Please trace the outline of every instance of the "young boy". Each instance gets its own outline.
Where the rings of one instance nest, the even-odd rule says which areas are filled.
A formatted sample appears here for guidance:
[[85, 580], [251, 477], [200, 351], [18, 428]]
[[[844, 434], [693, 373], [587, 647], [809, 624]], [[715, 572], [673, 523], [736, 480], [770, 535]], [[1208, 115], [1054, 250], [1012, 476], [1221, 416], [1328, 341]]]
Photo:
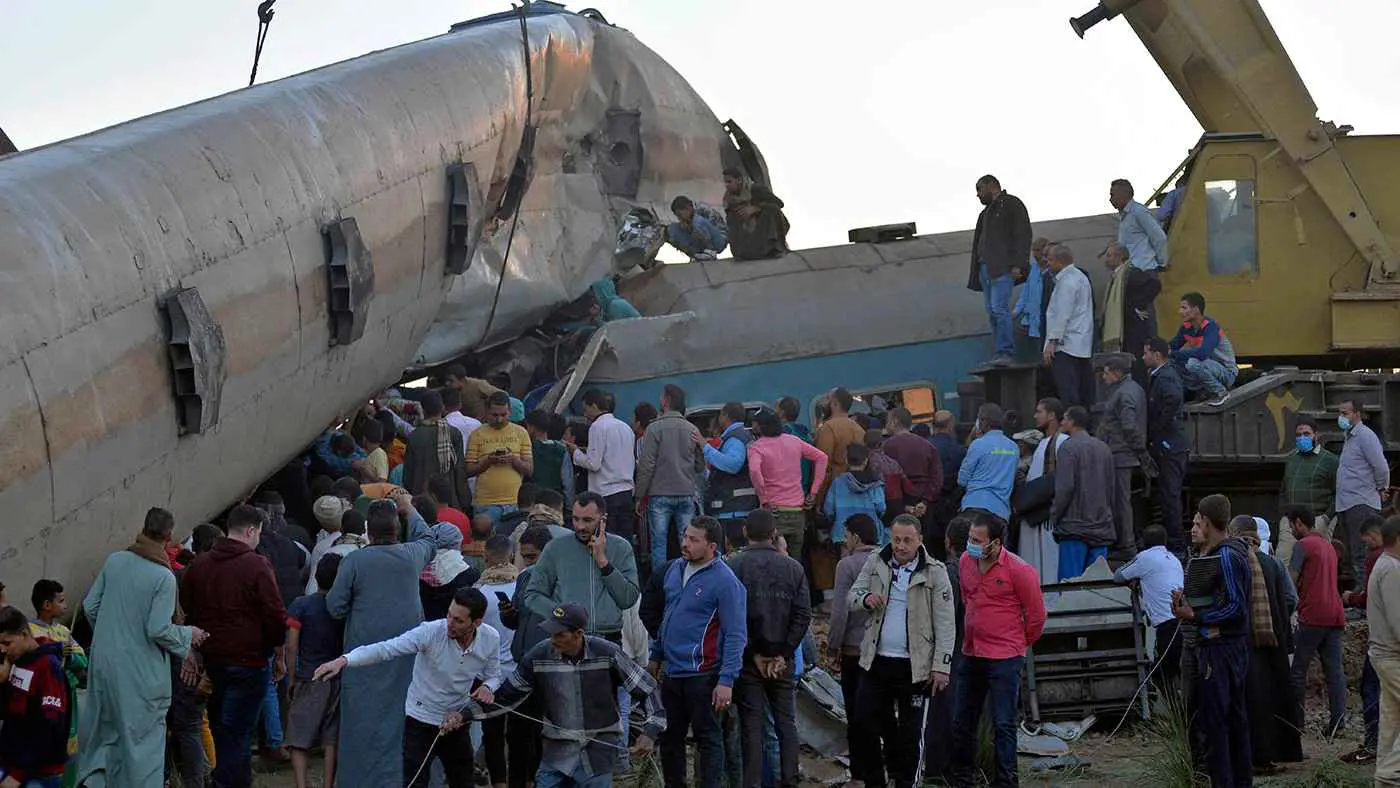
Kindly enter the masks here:
[[[32, 588], [31, 601], [37, 615], [30, 623], [31, 634], [38, 640], [46, 640], [62, 647], [65, 678], [70, 689], [76, 690], [85, 680], [89, 662], [81, 645], [77, 643], [68, 627], [61, 622], [67, 613], [66, 598], [63, 586], [55, 580], [41, 579]], [[71, 760], [62, 785], [67, 786], [74, 784], [76, 779], [79, 719], [75, 693], [74, 702], [70, 710], [70, 727], [68, 745], [68, 754]]]
[[306, 788], [311, 749], [318, 743], [322, 746], [324, 757], [324, 785], [335, 785], [335, 777], [339, 727], [340, 681], [338, 677], [325, 681], [312, 681], [315, 669], [323, 663], [337, 658], [343, 653], [343, 623], [331, 617], [326, 604], [326, 591], [333, 586], [342, 557], [336, 553], [330, 553], [321, 558], [315, 569], [316, 582], [320, 590], [313, 594], [296, 599], [288, 609], [287, 651], [295, 655], [296, 664], [289, 676], [289, 694], [292, 698], [285, 739], [291, 754], [297, 788]]
[[0, 710], [3, 714], [3, 725], [0, 729], [0, 786], [7, 788], [59, 788], [69, 757], [68, 747], [71, 718], [71, 694], [63, 669], [63, 649], [60, 644], [34, 639], [27, 616], [17, 609], [6, 607], [0, 610], [0, 648], [6, 657], [0, 668]]
[[388, 456], [383, 447], [383, 427], [378, 421], [372, 420], [365, 423], [361, 437], [361, 443], [367, 455], [361, 473], [365, 480], [371, 482], [387, 482], [389, 475], [389, 465]]
[[852, 516], [858, 513], [868, 514], [876, 522], [878, 545], [883, 546], [888, 540], [882, 518], [886, 508], [884, 481], [877, 472], [868, 467], [870, 451], [865, 445], [853, 443], [846, 448], [849, 470], [832, 481], [822, 509], [832, 524], [831, 541], [839, 545], [845, 542], [845, 523]]

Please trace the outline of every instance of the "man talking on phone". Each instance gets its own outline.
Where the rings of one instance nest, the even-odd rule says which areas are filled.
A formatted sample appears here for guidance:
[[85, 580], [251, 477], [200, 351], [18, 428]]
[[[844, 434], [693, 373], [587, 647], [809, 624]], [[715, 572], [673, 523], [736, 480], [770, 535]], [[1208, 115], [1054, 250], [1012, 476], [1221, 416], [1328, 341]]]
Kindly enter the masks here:
[[[606, 500], [593, 490], [577, 494], [572, 507], [571, 522], [574, 538], [558, 537], [546, 545], [532, 571], [528, 586], [522, 594], [521, 604], [542, 619], [548, 619], [555, 609], [567, 603], [579, 604], [589, 611], [586, 634], [603, 638], [618, 646], [622, 645], [623, 613], [640, 599], [640, 588], [634, 551], [628, 539], [608, 533]], [[630, 700], [623, 689], [619, 698], [625, 727]]]

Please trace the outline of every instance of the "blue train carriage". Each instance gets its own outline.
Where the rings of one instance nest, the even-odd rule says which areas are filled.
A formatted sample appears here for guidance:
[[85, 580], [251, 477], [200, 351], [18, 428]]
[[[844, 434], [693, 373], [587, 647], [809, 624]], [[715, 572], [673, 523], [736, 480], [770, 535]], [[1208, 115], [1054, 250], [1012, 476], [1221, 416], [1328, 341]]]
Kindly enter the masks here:
[[[659, 266], [620, 282], [620, 290], [646, 317], [609, 323], [594, 336], [578, 365], [545, 402], [562, 412], [581, 413], [580, 394], [597, 386], [615, 394], [619, 418], [629, 419], [638, 402], [658, 403], [661, 386], [673, 382], [686, 390], [691, 416], [703, 426], [725, 402], [740, 401], [757, 410], [791, 394], [804, 404], [801, 421], [815, 427], [818, 403], [834, 386], [844, 386], [862, 399], [905, 400], [923, 421], [938, 408], [960, 413], [958, 384], [993, 352], [982, 296], [967, 289], [972, 232], [960, 231], [880, 244], [862, 243], [791, 252], [779, 259], [756, 261], [723, 260]], [[1034, 234], [1067, 243], [1101, 292], [1107, 277], [1097, 256], [1116, 234], [1115, 217], [1100, 216], [1035, 224]], [[1027, 342], [1028, 360], [1039, 352]]]

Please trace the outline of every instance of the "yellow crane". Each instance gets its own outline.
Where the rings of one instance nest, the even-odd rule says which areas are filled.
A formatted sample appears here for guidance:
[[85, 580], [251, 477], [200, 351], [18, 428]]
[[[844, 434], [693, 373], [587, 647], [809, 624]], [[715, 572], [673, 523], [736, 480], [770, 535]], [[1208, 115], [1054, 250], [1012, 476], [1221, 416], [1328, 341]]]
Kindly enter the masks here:
[[1187, 174], [1178, 209], [1169, 229], [1171, 267], [1163, 275], [1164, 296], [1158, 304], [1163, 327], [1176, 322], [1177, 294], [1197, 290], [1207, 295], [1209, 311], [1228, 331], [1243, 360], [1337, 369], [1396, 365], [1400, 336], [1400, 137], [1353, 135], [1351, 127], [1319, 120], [1314, 100], [1257, 0], [1106, 0], [1070, 24], [1080, 37], [1095, 24], [1122, 15], [1206, 131], [1178, 172]]

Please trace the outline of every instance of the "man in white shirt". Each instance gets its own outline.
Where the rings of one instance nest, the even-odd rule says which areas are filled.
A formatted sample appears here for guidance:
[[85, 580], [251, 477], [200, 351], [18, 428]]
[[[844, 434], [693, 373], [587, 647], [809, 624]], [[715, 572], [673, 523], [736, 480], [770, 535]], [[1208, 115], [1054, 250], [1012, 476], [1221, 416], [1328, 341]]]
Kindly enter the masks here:
[[1179, 622], [1172, 612], [1172, 592], [1184, 586], [1184, 570], [1180, 560], [1166, 548], [1167, 535], [1164, 527], [1153, 525], [1143, 530], [1143, 541], [1146, 548], [1131, 561], [1115, 571], [1114, 582], [1125, 584], [1135, 581], [1139, 584], [1141, 603], [1149, 623], [1155, 630], [1156, 658], [1160, 664], [1156, 669], [1160, 682], [1159, 686], [1167, 687], [1179, 677], [1182, 643], [1177, 631]]
[[[434, 756], [441, 762], [449, 788], [474, 788], [474, 774], [470, 738], [461, 713], [470, 698], [489, 705], [504, 678], [500, 665], [500, 634], [482, 621], [487, 607], [486, 597], [476, 588], [463, 588], [456, 591], [446, 619], [426, 622], [394, 638], [362, 646], [315, 669], [314, 680], [335, 678], [345, 667], [366, 667], [411, 654], [415, 655], [412, 681], [405, 700], [405, 726], [403, 752], [403, 772], [409, 788], [427, 788], [429, 777], [428, 761]], [[480, 679], [482, 685], [473, 693], [472, 686]]]
[[[448, 424], [458, 429], [461, 434], [463, 455], [465, 458], [467, 442], [472, 431], [482, 426], [482, 422], [462, 413], [462, 392], [458, 389], [447, 388], [442, 390], [442, 400], [446, 414], [444, 418]], [[475, 476], [472, 480], [474, 490]]]
[[1074, 264], [1073, 255], [1068, 246], [1058, 245], [1050, 251], [1049, 264], [1054, 274], [1054, 286], [1047, 312], [1043, 363], [1051, 369], [1059, 398], [1067, 408], [1075, 406], [1090, 408], [1095, 404], [1096, 392], [1091, 360], [1093, 339], [1093, 293], [1089, 278]]
[[[1034, 496], [1036, 492], [1048, 486], [1048, 491], [1053, 494], [1053, 480], [1032, 485], [1047, 475], [1054, 477], [1056, 452], [1070, 436], [1059, 426], [1066, 406], [1057, 398], [1046, 398], [1039, 401], [1034, 412], [1035, 426], [1044, 436], [1036, 446], [1027, 471], [1023, 493]], [[1021, 511], [1020, 533], [1017, 554], [1036, 570], [1043, 583], [1053, 583], [1058, 576], [1058, 546], [1049, 523], [1050, 507], [1053, 497], [1043, 498], [1038, 505], [1027, 511]]]
[[605, 498], [608, 531], [635, 543], [634, 479], [636, 466], [636, 436], [631, 426], [614, 416], [615, 400], [612, 393], [592, 388], [583, 395], [584, 412], [590, 423], [588, 434], [589, 444], [586, 450], [579, 448], [566, 433], [565, 442], [573, 458], [574, 464], [588, 470], [588, 489]]

